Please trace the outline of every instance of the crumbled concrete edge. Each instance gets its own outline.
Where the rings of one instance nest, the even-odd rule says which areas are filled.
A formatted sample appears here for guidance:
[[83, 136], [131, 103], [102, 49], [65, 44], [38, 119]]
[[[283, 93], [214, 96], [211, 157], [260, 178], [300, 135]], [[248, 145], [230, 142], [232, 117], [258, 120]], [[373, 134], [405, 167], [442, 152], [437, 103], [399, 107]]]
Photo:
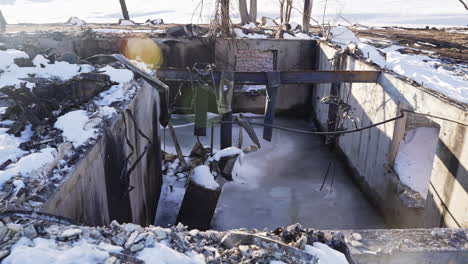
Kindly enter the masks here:
[[[394, 256], [396, 260], [400, 255], [410, 253], [421, 253], [421, 258], [423, 258], [425, 253], [429, 252], [435, 254], [448, 254], [452, 253], [456, 256], [468, 256], [468, 229], [443, 229], [438, 228], [434, 229], [400, 229], [343, 231], [352, 257], [359, 263], [359, 259], [373, 257], [377, 259], [385, 255], [389, 255]], [[405, 263], [403, 262], [393, 262], [396, 263]]]

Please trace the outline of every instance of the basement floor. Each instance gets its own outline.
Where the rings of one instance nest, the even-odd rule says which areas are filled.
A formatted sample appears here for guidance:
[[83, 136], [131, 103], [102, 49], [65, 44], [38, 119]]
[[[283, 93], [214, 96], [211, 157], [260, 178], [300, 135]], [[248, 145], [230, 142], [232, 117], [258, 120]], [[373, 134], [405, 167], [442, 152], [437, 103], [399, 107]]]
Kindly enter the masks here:
[[[324, 143], [322, 138], [318, 136], [274, 130], [272, 143], [261, 140], [262, 147], [259, 151], [245, 155], [241, 164], [237, 163], [234, 170], [237, 182], [229, 182], [224, 185], [212, 224], [212, 228], [216, 230], [225, 230], [241, 228], [255, 228], [260, 230], [267, 228], [271, 230], [277, 227], [300, 223], [306, 227], [321, 229], [376, 229], [385, 228], [383, 219], [365, 198], [352, 181], [342, 162], [336, 156]], [[193, 134], [192, 116], [174, 116], [173, 121], [175, 130], [184, 153], [189, 153], [195, 142]], [[301, 120], [277, 119], [275, 124], [293, 128], [314, 131], [314, 126]], [[167, 152], [175, 153], [168, 130], [164, 133]], [[219, 148], [219, 127], [215, 127], [214, 149]], [[207, 129], [208, 136], [199, 138], [205, 146], [210, 146], [210, 129]], [[233, 145], [237, 145], [238, 129], [234, 125], [233, 134]], [[252, 143], [244, 131], [244, 147]], [[258, 137], [262, 138], [263, 128], [255, 127]], [[320, 190], [329, 164], [329, 173], [322, 190]]]

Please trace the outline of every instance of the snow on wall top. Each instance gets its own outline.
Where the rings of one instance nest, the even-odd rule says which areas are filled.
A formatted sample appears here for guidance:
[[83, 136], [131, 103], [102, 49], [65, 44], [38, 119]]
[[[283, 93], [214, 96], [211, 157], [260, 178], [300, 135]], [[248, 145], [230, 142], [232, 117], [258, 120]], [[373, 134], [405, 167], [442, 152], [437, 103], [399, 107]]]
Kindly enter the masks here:
[[426, 55], [404, 54], [399, 51], [402, 47], [397, 45], [393, 45], [388, 47], [379, 49], [371, 45], [361, 42], [359, 38], [355, 36], [353, 32], [344, 26], [340, 26], [332, 29], [332, 42], [339, 44], [342, 48], [359, 49], [368, 62], [372, 62], [384, 69], [390, 70], [401, 75], [413, 80], [423, 86], [429, 88], [457, 101], [468, 104], [468, 75], [463, 78], [448, 70], [437, 60]]
[[[0, 127], [0, 166], [10, 159], [11, 161], [0, 173], [0, 190], [7, 181], [13, 178], [23, 179], [27, 177], [46, 176], [55, 165], [49, 165], [63, 161], [63, 151], [71, 151], [66, 145], [71, 143], [74, 148], [79, 148], [98, 136], [98, 127], [102, 120], [115, 114], [116, 110], [108, 105], [118, 101], [128, 101], [136, 92], [136, 87], [128, 88], [127, 84], [134, 79], [133, 73], [125, 69], [118, 69], [108, 66], [98, 70], [109, 75], [111, 80], [118, 83], [92, 99], [98, 107], [95, 111], [77, 110], [66, 113], [58, 117], [54, 127], [62, 131], [64, 142], [56, 148], [48, 147], [38, 151], [26, 151], [20, 148], [20, 144], [27, 142], [31, 139], [33, 132], [29, 124], [19, 137], [7, 133], [8, 129]], [[32, 61], [34, 67], [20, 67], [13, 62], [18, 58], [30, 58], [27, 54], [21, 51], [12, 50], [0, 51], [0, 88], [7, 86], [20, 87], [23, 82], [28, 88], [33, 89], [35, 84], [22, 80], [31, 76], [41, 77], [51, 79], [58, 79], [65, 81], [70, 79], [81, 73], [95, 70], [94, 66], [88, 65], [71, 64], [67, 62], [59, 61], [52, 63], [42, 55], [37, 55]], [[8, 127], [15, 122], [10, 120], [2, 120], [0, 124]], [[6, 112], [7, 107], [0, 107], [0, 121]]]

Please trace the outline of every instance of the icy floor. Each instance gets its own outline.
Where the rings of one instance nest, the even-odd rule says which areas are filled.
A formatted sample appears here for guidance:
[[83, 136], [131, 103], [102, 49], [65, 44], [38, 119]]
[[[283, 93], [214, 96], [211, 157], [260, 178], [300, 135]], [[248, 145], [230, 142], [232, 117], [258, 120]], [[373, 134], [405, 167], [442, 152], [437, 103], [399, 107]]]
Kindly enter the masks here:
[[[383, 220], [365, 199], [363, 195], [353, 184], [343, 165], [322, 141], [321, 137], [298, 134], [275, 130], [272, 143], [261, 140], [262, 147], [260, 151], [245, 155], [242, 165], [236, 164], [237, 177], [238, 182], [229, 183], [224, 185], [213, 222], [213, 229], [222, 230], [241, 228], [273, 229], [279, 226], [285, 226], [299, 222], [306, 227], [325, 229], [365, 229], [384, 228]], [[179, 141], [184, 152], [188, 154], [194, 143], [192, 117], [174, 116], [174, 123]], [[177, 209], [176, 204], [184, 190], [182, 183], [174, 187], [174, 193], [163, 189], [163, 196], [169, 193], [170, 201], [165, 207], [171, 208], [172, 212], [165, 212], [165, 221], [175, 221]], [[303, 121], [279, 119], [277, 123], [286, 126], [312, 130], [313, 128]], [[175, 153], [168, 130], [164, 133], [166, 151]], [[320, 191], [324, 176], [330, 161], [332, 165], [324, 188]], [[206, 129], [209, 136], [200, 138], [204, 145], [210, 145], [210, 129]], [[219, 129], [215, 128], [215, 149], [219, 147]], [[233, 143], [237, 144], [238, 128], [233, 129]], [[244, 147], [251, 143], [244, 131]], [[163, 210], [158, 211], [159, 223], [157, 218], [156, 224], [161, 224], [161, 215]], [[262, 134], [262, 128], [257, 127], [256, 132], [260, 138]]]

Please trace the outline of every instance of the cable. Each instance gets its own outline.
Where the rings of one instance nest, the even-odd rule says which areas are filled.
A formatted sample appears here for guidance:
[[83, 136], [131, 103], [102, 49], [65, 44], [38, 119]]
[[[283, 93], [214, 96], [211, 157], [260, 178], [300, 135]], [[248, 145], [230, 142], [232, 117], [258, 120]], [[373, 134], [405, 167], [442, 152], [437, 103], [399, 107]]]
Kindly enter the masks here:
[[[255, 125], [269, 127], [276, 129], [281, 130], [298, 133], [316, 135], [340, 135], [352, 133], [362, 131], [368, 129], [387, 123], [394, 121], [395, 121], [404, 117], [404, 116], [403, 112], [399, 116], [371, 125], [356, 129], [339, 131], [321, 132], [311, 131], [301, 130], [283, 127], [275, 125], [264, 124], [264, 123], [249, 122], [250, 124]], [[233, 124], [237, 124], [240, 122], [236, 121], [221, 121], [219, 123]]]
[[402, 112], [406, 112], [421, 115], [426, 116], [451, 122], [456, 123], [463, 126], [468, 126], [468, 124], [458, 121], [442, 117], [438, 116], [435, 116], [428, 114], [417, 112], [411, 110], [407, 110], [403, 109]]

